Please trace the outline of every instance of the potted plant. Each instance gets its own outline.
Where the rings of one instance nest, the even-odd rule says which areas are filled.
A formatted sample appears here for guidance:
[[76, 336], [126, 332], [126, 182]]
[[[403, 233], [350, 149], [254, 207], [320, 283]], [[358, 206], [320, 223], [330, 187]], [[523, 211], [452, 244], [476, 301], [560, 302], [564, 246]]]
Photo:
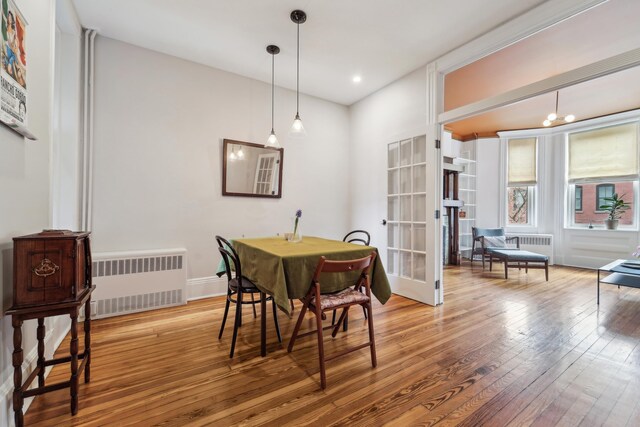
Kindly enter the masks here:
[[605, 225], [606, 229], [611, 230], [615, 230], [618, 226], [619, 220], [625, 211], [630, 208], [630, 204], [623, 200], [624, 195], [620, 196], [615, 192], [612, 197], [603, 198], [606, 203], [598, 208], [608, 213], [608, 217], [605, 221]]

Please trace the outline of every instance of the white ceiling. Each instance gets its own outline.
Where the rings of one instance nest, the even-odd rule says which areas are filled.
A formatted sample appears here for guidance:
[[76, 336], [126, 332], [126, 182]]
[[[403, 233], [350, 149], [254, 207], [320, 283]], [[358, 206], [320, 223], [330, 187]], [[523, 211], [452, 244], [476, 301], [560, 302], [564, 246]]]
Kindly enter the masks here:
[[[295, 90], [295, 64], [296, 26], [288, 16], [293, 9], [303, 9], [309, 17], [300, 28], [301, 39], [300, 92], [347, 105], [352, 104], [406, 74], [536, 6], [545, 0], [401, 0], [305, 0], [73, 0], [83, 27], [97, 29], [101, 35], [266, 82], [271, 82], [271, 59], [265, 48], [268, 44], [277, 44], [282, 51], [276, 58], [276, 85]], [[352, 77], [357, 74], [363, 76], [360, 84], [353, 84]]]

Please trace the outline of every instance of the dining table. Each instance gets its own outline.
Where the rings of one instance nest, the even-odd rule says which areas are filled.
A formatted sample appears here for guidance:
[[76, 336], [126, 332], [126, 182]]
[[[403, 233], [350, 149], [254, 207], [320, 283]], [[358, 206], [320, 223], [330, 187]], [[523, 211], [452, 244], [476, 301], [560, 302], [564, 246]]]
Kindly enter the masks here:
[[[302, 299], [307, 293], [311, 285], [311, 281], [321, 255], [330, 260], [346, 260], [364, 258], [374, 252], [379, 253], [375, 247], [304, 235], [301, 241], [292, 242], [279, 237], [272, 237], [231, 239], [232, 245], [238, 255], [242, 269], [242, 275], [250, 280], [257, 286], [261, 293], [260, 303], [261, 307], [261, 355], [266, 356], [266, 295], [270, 295], [281, 310], [290, 315], [290, 299]], [[370, 271], [371, 293], [384, 305], [391, 296], [391, 290], [381, 258], [377, 255]], [[355, 285], [359, 277], [359, 271], [340, 274], [320, 275], [321, 293], [334, 293]], [[221, 261], [217, 274], [224, 274], [224, 265]]]

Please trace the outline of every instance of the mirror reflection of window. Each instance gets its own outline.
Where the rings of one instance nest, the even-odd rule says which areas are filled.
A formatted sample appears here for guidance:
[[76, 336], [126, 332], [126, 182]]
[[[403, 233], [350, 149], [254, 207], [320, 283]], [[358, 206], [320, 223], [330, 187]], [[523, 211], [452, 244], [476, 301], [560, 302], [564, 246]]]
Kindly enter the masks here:
[[283, 149], [276, 149], [257, 144], [229, 140], [225, 139], [223, 149], [224, 156], [223, 161], [223, 195], [257, 197], [272, 197], [277, 198], [281, 197], [281, 182]]

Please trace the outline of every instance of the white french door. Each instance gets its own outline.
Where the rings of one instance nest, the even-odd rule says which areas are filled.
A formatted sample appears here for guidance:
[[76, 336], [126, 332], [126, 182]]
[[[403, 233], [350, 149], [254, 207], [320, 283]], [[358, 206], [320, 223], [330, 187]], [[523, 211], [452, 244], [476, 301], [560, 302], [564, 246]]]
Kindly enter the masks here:
[[426, 279], [433, 276], [427, 272], [427, 254], [433, 251], [432, 244], [427, 245], [427, 221], [433, 221], [433, 211], [430, 216], [427, 212], [428, 194], [432, 194], [432, 189], [427, 190], [427, 139], [425, 134], [416, 137], [390, 143], [387, 152], [387, 262], [386, 269], [394, 293], [427, 303], [433, 303], [433, 292], [428, 289], [434, 285]]

